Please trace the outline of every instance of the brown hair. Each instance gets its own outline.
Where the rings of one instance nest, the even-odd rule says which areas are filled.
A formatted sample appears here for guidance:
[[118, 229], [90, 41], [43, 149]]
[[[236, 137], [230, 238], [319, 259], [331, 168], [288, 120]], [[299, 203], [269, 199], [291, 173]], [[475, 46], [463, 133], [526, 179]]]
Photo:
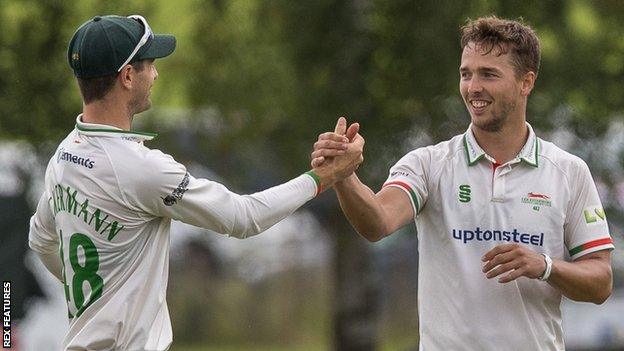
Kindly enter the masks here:
[[510, 50], [517, 77], [531, 71], [537, 75], [539, 70], [540, 60], [540, 45], [539, 40], [532, 28], [522, 22], [522, 18], [517, 21], [513, 20], [500, 19], [495, 16], [488, 16], [479, 18], [475, 20], [468, 19], [466, 23], [461, 29], [461, 48], [463, 49], [470, 43], [478, 44], [486, 55], [495, 49], [498, 55], [505, 54]]
[[[85, 78], [76, 78], [85, 104], [90, 103], [94, 101], [103, 99], [113, 87], [119, 74], [114, 74], [101, 77], [84, 79]], [[131, 64], [136, 71], [140, 72], [145, 68], [144, 63], [144, 59]]]

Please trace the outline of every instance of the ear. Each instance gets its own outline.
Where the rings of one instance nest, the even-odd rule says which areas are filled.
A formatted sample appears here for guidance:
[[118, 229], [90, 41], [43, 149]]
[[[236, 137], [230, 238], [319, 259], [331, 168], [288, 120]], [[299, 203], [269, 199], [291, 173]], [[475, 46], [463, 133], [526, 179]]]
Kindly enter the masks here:
[[132, 65], [128, 64], [129, 65], [125, 65], [119, 73], [118, 77], [119, 83], [120, 81], [121, 86], [127, 89], [131, 89], [135, 79], [134, 74], [135, 73], [134, 69]]
[[521, 89], [521, 94], [524, 96], [528, 96], [531, 92], [534, 86], [536, 79], [536, 75], [533, 71], [528, 71], [521, 79], [522, 86]]

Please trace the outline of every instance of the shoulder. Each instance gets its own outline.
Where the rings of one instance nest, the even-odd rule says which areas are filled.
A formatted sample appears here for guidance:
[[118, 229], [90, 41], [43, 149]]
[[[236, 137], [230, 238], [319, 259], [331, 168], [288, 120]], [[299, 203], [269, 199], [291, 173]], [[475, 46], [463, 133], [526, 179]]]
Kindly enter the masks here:
[[539, 138], [539, 159], [542, 163], [542, 165], [554, 167], [561, 172], [568, 178], [575, 178], [580, 174], [589, 173], [589, 169], [587, 163], [581, 158], [562, 149], [553, 143]]
[[464, 135], [460, 134], [448, 140], [443, 141], [436, 144], [418, 148], [411, 151], [404, 155], [396, 164], [404, 164], [423, 163], [432, 166], [446, 163], [458, 157], [465, 157]]
[[131, 194], [142, 193], [151, 189], [158, 188], [165, 184], [178, 184], [186, 173], [186, 168], [171, 156], [157, 149], [151, 149], [140, 143], [116, 139], [106, 144], [106, 148], [109, 159], [114, 169], [122, 190], [125, 194]]
[[179, 168], [181, 165], [171, 156], [157, 149], [151, 149], [140, 143], [121, 140], [114, 140], [106, 146], [108, 155], [116, 169], [124, 170], [124, 173], [132, 173], [138, 175], [143, 178], [155, 172], [160, 173], [170, 171], [170, 168]]

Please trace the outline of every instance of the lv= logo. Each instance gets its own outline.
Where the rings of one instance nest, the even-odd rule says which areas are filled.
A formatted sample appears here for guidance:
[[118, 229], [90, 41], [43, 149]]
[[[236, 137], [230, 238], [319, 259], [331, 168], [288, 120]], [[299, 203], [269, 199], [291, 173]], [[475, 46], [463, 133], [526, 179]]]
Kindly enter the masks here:
[[590, 225], [591, 224], [598, 224], [602, 222], [606, 221], [606, 216], [604, 211], [602, 207], [598, 206], [592, 206], [585, 209], [584, 209], [583, 213], [586, 224]]

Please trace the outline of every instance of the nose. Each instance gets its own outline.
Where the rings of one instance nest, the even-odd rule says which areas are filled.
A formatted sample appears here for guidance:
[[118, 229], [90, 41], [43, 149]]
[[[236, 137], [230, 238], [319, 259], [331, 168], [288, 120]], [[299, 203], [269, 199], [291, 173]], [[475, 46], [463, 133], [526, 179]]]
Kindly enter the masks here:
[[475, 93], [483, 91], [483, 86], [478, 78], [473, 76], [468, 83], [468, 93]]
[[157, 79], [159, 75], [157, 70], [155, 66], [152, 66], [153, 70], [154, 78], [155, 81]]

